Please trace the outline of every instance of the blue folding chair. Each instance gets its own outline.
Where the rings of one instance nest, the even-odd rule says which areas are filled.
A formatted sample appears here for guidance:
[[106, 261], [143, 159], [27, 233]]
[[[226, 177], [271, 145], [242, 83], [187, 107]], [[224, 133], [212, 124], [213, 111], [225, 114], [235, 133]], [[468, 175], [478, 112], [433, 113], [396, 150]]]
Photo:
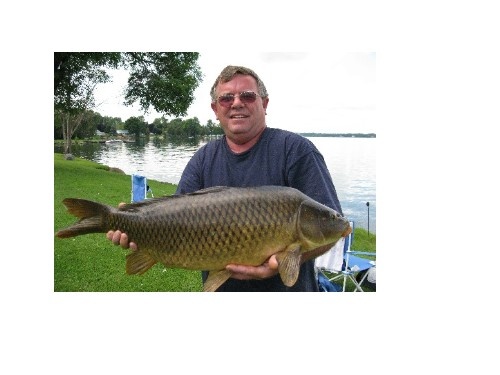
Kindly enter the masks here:
[[131, 202], [133, 203], [142, 201], [148, 198], [148, 193], [150, 193], [152, 199], [154, 196], [152, 191], [147, 183], [147, 178], [141, 175], [132, 174], [131, 179], [132, 179]]
[[[323, 271], [338, 274], [331, 278], [325, 277], [332, 283], [339, 279], [343, 279], [343, 284], [342, 291], [346, 292], [346, 282], [348, 278], [355, 286], [354, 292], [358, 291], [363, 292], [361, 285], [367, 278], [371, 269], [376, 267], [376, 261], [356, 256], [359, 255], [376, 257], [376, 253], [372, 252], [368, 252], [351, 250], [351, 245], [353, 241], [354, 233], [354, 223], [350, 222], [352, 231], [348, 236], [344, 238], [343, 247], [339, 242], [331, 249], [326, 253], [315, 259], [315, 265], [319, 274], [321, 273], [325, 276]], [[324, 277], [318, 278], [320, 286], [325, 283]], [[358, 282], [357, 275], [363, 275]]]

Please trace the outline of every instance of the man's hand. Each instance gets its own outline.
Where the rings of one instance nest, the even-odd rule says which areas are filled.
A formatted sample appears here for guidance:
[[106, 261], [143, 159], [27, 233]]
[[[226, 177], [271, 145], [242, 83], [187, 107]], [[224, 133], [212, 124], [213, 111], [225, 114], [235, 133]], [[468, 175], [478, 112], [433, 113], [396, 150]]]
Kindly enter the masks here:
[[240, 280], [261, 279], [265, 279], [273, 276], [278, 273], [278, 263], [275, 255], [272, 255], [266, 262], [259, 266], [250, 266], [231, 264], [227, 265], [226, 269], [232, 273], [231, 277]]
[[133, 242], [129, 242], [129, 240], [127, 234], [122, 232], [118, 230], [114, 231], [108, 231], [106, 235], [107, 239], [111, 240], [115, 245], [119, 245], [123, 248], [126, 249], [130, 248], [131, 250], [135, 251], [138, 249], [137, 245]]
[[[109, 230], [106, 235], [107, 239], [112, 241], [115, 245], [118, 245], [125, 249], [129, 248], [134, 251], [138, 249], [137, 245], [133, 242], [129, 242], [127, 234], [122, 232], [118, 230], [115, 231]], [[123, 202], [121, 202], [118, 206], [119, 208], [124, 206], [127, 204]]]
[[[274, 253], [266, 262], [259, 266], [250, 266], [231, 264], [227, 265], [226, 269], [232, 273], [231, 277], [240, 280], [261, 279], [265, 279], [273, 276], [278, 273], [278, 262]], [[333, 244], [329, 244], [305, 253], [301, 254], [301, 264], [306, 261], [314, 258], [324, 253], [330, 249]]]

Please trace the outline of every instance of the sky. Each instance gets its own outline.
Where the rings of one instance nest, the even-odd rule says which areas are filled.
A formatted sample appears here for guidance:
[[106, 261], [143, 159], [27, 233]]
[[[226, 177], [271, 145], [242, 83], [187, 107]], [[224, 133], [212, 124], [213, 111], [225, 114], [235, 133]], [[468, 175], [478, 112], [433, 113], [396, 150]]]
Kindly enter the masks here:
[[[286, 129], [297, 132], [350, 133], [376, 133], [375, 119], [376, 99], [376, 52], [358, 52], [346, 53], [324, 52], [211, 52], [201, 52], [198, 61], [204, 80], [194, 92], [195, 99], [189, 108], [186, 118], [197, 117], [202, 125], [209, 120], [217, 122], [210, 106], [210, 89], [221, 70], [228, 65], [241, 65], [252, 69], [260, 76], [267, 88], [270, 100], [266, 120], [268, 126]], [[155, 112], [144, 114], [138, 105], [128, 107], [124, 105], [121, 93], [127, 82], [128, 71], [111, 71], [113, 82], [99, 86], [95, 92], [96, 102], [98, 106], [95, 110], [104, 116], [119, 117], [124, 121], [132, 116], [144, 116], [149, 123], [162, 115]]]

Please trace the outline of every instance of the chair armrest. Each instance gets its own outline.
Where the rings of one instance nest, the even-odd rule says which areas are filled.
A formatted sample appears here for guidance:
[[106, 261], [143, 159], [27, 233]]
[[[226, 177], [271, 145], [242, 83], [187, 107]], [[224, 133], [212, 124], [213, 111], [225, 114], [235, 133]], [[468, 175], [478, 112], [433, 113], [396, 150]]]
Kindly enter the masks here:
[[351, 251], [350, 249], [349, 254], [358, 255], [363, 255], [376, 256], [376, 253], [374, 252], [367, 252], [352, 250]]

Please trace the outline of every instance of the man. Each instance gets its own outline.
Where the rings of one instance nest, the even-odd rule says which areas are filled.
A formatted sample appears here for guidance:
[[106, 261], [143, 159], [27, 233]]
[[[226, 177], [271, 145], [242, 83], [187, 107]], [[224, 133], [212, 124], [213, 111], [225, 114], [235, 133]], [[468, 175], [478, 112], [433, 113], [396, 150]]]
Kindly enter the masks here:
[[[176, 194], [183, 194], [214, 186], [226, 186], [241, 187], [271, 185], [289, 186], [298, 189], [310, 197], [342, 213], [339, 201], [330, 175], [322, 156], [313, 144], [305, 138], [291, 132], [267, 127], [265, 117], [269, 99], [265, 85], [253, 70], [239, 66], [226, 66], [216, 80], [211, 90], [212, 108], [225, 133], [221, 139], [210, 142], [198, 150], [188, 163], [182, 175]], [[313, 258], [327, 251], [332, 246], [325, 246], [302, 255], [302, 263], [298, 281], [291, 287], [286, 287], [278, 274], [278, 264], [274, 254], [261, 266], [229, 265], [225, 268], [232, 272], [232, 277], [221, 286], [217, 291], [318, 291], [318, 287]], [[129, 244], [127, 236], [119, 231], [109, 231], [106, 237], [125, 248], [138, 248], [134, 243]], [[209, 274], [203, 271], [202, 276], [204, 282]]]

